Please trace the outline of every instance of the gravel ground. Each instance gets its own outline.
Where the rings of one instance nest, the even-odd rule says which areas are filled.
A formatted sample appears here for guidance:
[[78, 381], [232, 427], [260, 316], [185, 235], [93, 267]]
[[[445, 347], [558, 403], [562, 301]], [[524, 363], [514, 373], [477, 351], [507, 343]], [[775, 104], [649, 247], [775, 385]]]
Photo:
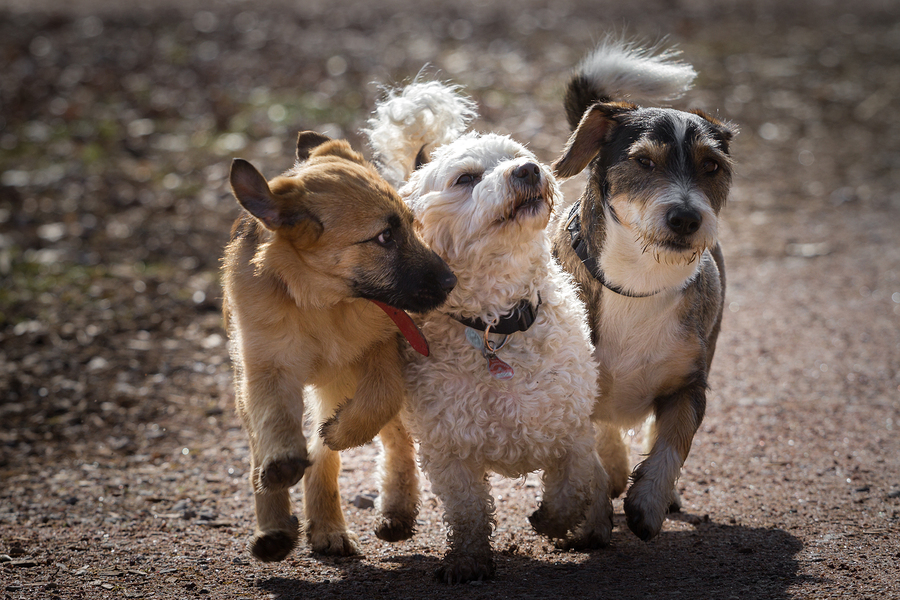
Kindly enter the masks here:
[[[244, 2], [236, 0], [128, 3], [105, 0], [0, 0], [0, 594], [1, 598], [538, 598], [900, 598], [900, 110], [900, 10], [893, 1], [858, 0], [852, 9], [831, 0], [612, 3], [606, 0], [504, 3], [480, 0]], [[252, 530], [252, 499], [247, 485], [248, 447], [233, 411], [230, 370], [221, 323], [218, 260], [237, 208], [224, 183], [231, 157], [251, 158], [269, 177], [289, 166], [296, 131], [314, 128], [355, 142], [382, 83], [400, 83], [429, 63], [432, 71], [465, 86], [482, 107], [477, 127], [511, 133], [550, 162], [568, 137], [560, 99], [567, 73], [593, 42], [610, 29], [676, 42], [701, 73], [696, 90], [678, 106], [702, 108], [741, 126], [733, 148], [739, 169], [722, 231], [730, 283], [707, 413], [679, 483], [685, 506], [651, 543], [640, 542], [626, 528], [619, 499], [611, 548], [588, 553], [562, 553], [532, 532], [525, 517], [537, 507], [538, 478], [495, 479], [497, 576], [490, 582], [448, 587], [430, 580], [446, 546], [438, 501], [426, 490], [416, 537], [392, 546], [373, 537], [376, 445], [345, 452], [341, 483], [346, 513], [366, 552], [362, 558], [323, 558], [302, 546], [281, 564], [256, 564], [244, 548]], [[581, 179], [566, 183], [567, 198], [577, 196]]]

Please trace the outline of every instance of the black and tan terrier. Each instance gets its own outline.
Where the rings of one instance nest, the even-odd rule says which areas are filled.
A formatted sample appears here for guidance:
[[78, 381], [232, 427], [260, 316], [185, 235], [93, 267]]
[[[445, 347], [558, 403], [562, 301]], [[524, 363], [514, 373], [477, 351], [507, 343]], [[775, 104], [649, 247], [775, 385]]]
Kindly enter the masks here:
[[708, 375], [721, 323], [725, 287], [724, 264], [718, 240], [718, 216], [727, 199], [732, 179], [732, 160], [728, 151], [734, 128], [701, 112], [638, 106], [621, 98], [674, 99], [689, 88], [696, 73], [690, 65], [672, 60], [673, 53], [649, 51], [609, 38], [584, 60], [568, 85], [565, 102], [568, 121], [574, 130], [561, 157], [553, 165], [558, 176], [567, 179], [588, 168], [588, 181], [582, 196], [560, 220], [554, 235], [554, 253], [565, 269], [575, 277], [586, 303], [599, 366], [600, 393], [592, 416], [597, 427], [597, 448], [610, 477], [610, 496], [615, 497], [625, 491], [631, 469], [622, 431], [655, 417], [648, 436], [649, 453], [633, 472], [624, 505], [628, 527], [643, 540], [659, 534], [667, 512], [681, 505], [674, 487], [705, 411]]
[[[413, 215], [391, 186], [347, 142], [308, 132], [299, 134], [296, 166], [268, 182], [248, 161], [234, 159], [230, 175], [231, 190], [246, 212], [236, 221], [224, 257], [224, 307], [235, 372], [237, 408], [249, 436], [257, 528], [250, 550], [260, 561], [282, 560], [293, 549], [299, 536], [298, 521], [292, 515], [289, 488], [303, 478], [304, 527], [313, 552], [344, 555], [359, 553], [356, 536], [346, 529], [338, 488], [340, 460], [336, 450], [363, 444], [379, 433], [386, 452], [411, 458], [412, 442], [394, 420], [405, 398], [397, 323], [417, 349], [426, 353], [427, 347], [403, 310], [426, 311], [441, 305], [457, 281], [447, 265], [423, 243], [413, 226]], [[381, 536], [398, 538], [412, 533], [407, 514], [395, 514], [394, 506], [408, 506], [404, 482], [389, 483], [381, 501]], [[308, 447], [303, 428], [306, 413], [319, 428]], [[340, 419], [332, 417], [340, 404]]]

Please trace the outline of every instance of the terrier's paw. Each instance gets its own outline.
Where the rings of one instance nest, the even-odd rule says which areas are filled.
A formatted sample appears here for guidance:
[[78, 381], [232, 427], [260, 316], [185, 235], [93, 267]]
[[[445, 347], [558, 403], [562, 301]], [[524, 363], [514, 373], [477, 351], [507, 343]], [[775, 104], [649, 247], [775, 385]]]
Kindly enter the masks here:
[[558, 514], [554, 515], [543, 502], [537, 510], [528, 517], [529, 521], [536, 532], [549, 538], [554, 539], [561, 539], [565, 538], [570, 525], [570, 520], [562, 518]]
[[267, 492], [283, 490], [291, 487], [300, 481], [306, 469], [310, 464], [304, 450], [303, 455], [299, 454], [277, 457], [268, 457], [258, 469], [256, 486], [257, 490], [263, 493]]
[[277, 530], [257, 533], [251, 541], [249, 548], [253, 556], [257, 559], [264, 562], [274, 562], [283, 560], [295, 548], [299, 535], [299, 525], [296, 516], [290, 516], [294, 527], [284, 530]]
[[308, 538], [310, 546], [313, 552], [320, 554], [334, 556], [350, 556], [362, 554], [359, 544], [357, 536], [349, 531], [338, 531], [327, 533], [322, 532], [316, 533], [308, 533]]
[[677, 490], [673, 490], [671, 496], [669, 500], [669, 505], [667, 509], [667, 513], [680, 513], [682, 509], [682, 504], [681, 500], [680, 495]]
[[451, 552], [445, 556], [440, 567], [435, 572], [435, 577], [438, 581], [449, 584], [455, 584], [473, 581], [482, 581], [493, 577], [495, 570], [492, 556], [489, 554], [485, 556], [456, 553]]
[[375, 534], [379, 539], [389, 542], [397, 542], [409, 539], [415, 534], [415, 517], [406, 515], [383, 515], [379, 520], [375, 528]]
[[629, 490], [624, 501], [624, 509], [626, 516], [626, 521], [629, 528], [635, 535], [643, 541], [647, 541], [658, 535], [662, 527], [668, 505], [667, 498], [656, 498], [649, 494], [642, 494], [635, 491], [634, 484]]

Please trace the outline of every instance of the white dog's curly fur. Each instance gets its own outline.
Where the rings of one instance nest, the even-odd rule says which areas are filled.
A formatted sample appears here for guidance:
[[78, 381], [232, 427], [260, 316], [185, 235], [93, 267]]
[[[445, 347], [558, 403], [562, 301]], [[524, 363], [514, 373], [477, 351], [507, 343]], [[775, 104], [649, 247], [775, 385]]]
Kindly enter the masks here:
[[[494, 507], [487, 478], [488, 470], [512, 477], [543, 469], [544, 494], [540, 508], [529, 518], [537, 531], [570, 546], [601, 546], [610, 542], [612, 507], [605, 493], [608, 478], [595, 451], [591, 413], [597, 392], [597, 371], [585, 311], [572, 281], [553, 258], [546, 227], [560, 192], [553, 174], [529, 150], [505, 135], [469, 133], [431, 151], [430, 161], [414, 171], [399, 192], [412, 209], [425, 241], [449, 264], [459, 281], [445, 304], [419, 321], [431, 347], [430, 358], [410, 356], [406, 372], [409, 396], [402, 420], [419, 443], [420, 461], [444, 507], [451, 547], [436, 575], [449, 583], [489, 577], [494, 571], [490, 544]], [[405, 105], [418, 110], [453, 110], [454, 105], [471, 117], [473, 106], [452, 87], [415, 83], [380, 104], [377, 115], [392, 114], [390, 121], [376, 116], [370, 123], [370, 142], [383, 161], [389, 154], [384, 147], [405, 147], [415, 156], [430, 138], [446, 140], [454, 134], [440, 127], [427, 136], [416, 130], [416, 144], [409, 144], [403, 123], [459, 123], [452, 115], [404, 115]], [[489, 372], [486, 357], [467, 340], [467, 328], [456, 317], [478, 318], [492, 325], [525, 298], [537, 307], [535, 322], [527, 330], [511, 334], [496, 355], [515, 370], [510, 379], [495, 379]], [[414, 100], [420, 91], [433, 99], [437, 93], [446, 95], [427, 109]], [[398, 165], [413, 164], [411, 156], [395, 157]], [[498, 345], [504, 336], [490, 335], [491, 342]], [[391, 104], [398, 97], [404, 98], [404, 105]]]

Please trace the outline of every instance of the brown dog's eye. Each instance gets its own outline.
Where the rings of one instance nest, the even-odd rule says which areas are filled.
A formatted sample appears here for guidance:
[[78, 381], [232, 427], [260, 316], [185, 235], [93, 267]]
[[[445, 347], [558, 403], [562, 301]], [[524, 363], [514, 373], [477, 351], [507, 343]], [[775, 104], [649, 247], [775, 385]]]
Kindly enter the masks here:
[[643, 167], [646, 169], [652, 169], [656, 167], [655, 162], [650, 159], [646, 157], [637, 157], [635, 160]]
[[719, 169], [719, 165], [716, 161], [707, 159], [702, 164], [702, 169], [704, 173], [711, 174], [717, 172]]
[[381, 232], [375, 239], [378, 244], [384, 247], [391, 247], [394, 243], [394, 238], [393, 233], [391, 228], [387, 228], [387, 229]]

